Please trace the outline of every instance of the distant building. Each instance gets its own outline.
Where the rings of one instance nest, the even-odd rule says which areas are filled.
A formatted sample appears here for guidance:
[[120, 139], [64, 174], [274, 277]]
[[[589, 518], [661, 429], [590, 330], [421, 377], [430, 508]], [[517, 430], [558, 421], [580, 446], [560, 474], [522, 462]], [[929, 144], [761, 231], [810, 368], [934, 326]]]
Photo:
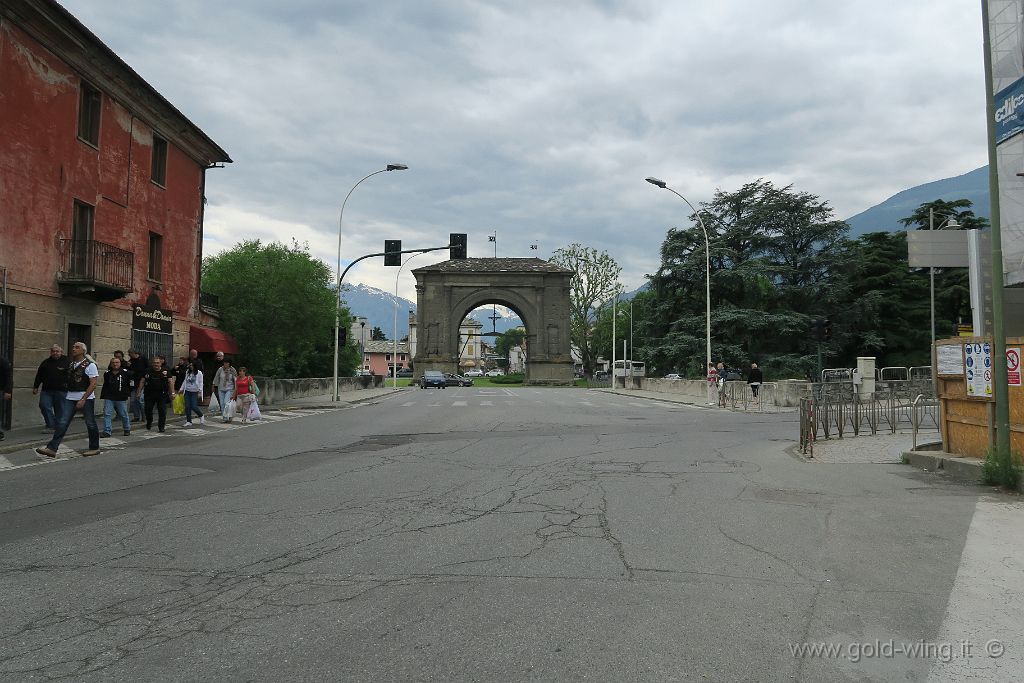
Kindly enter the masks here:
[[479, 368], [482, 364], [482, 338], [480, 334], [483, 326], [480, 322], [472, 318], [467, 318], [462, 321], [459, 330], [459, 367], [460, 371]]
[[228, 154], [64, 8], [53, 0], [3, 0], [0, 4], [0, 281], [0, 354], [13, 361], [16, 389], [11, 407], [0, 400], [0, 424], [31, 424], [40, 418], [30, 390], [36, 369], [54, 342], [67, 349], [73, 341], [84, 341], [103, 367], [114, 350], [135, 347], [148, 356], [163, 354], [172, 362], [190, 347], [203, 352], [237, 352], [235, 342], [214, 327], [218, 317], [216, 298], [201, 295], [200, 285], [206, 170], [231, 161]]
[[363, 355], [363, 370], [375, 375], [391, 376], [392, 368], [396, 363], [398, 370], [409, 367], [412, 358], [407, 342], [397, 342], [397, 355], [395, 341], [366, 340]]

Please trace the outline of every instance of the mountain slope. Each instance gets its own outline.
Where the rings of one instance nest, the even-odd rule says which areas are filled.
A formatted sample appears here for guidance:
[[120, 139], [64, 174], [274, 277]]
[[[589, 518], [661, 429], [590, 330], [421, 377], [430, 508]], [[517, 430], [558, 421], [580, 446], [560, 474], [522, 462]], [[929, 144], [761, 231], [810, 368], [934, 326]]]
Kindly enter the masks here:
[[881, 203], [845, 220], [851, 227], [849, 235], [852, 239], [870, 232], [892, 232], [906, 229], [899, 223], [900, 219], [910, 216], [917, 207], [924, 203], [939, 199], [947, 200], [967, 199], [973, 202], [972, 210], [979, 216], [989, 217], [988, 167], [984, 166], [969, 173], [916, 186], [899, 192]]

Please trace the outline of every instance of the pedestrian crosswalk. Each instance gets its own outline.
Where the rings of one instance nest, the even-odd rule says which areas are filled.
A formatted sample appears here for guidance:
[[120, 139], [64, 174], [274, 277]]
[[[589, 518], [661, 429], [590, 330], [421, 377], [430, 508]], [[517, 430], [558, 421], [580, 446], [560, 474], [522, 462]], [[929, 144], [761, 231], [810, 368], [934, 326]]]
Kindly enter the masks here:
[[[138, 424], [129, 436], [113, 436], [99, 439], [101, 452], [124, 451], [132, 446], [158, 439], [172, 439], [183, 437], [190, 440], [213, 436], [240, 429], [249, 429], [263, 425], [331, 412], [338, 408], [323, 408], [264, 412], [261, 419], [257, 421], [251, 421], [243, 425], [238, 418], [229, 423], [222, 422], [219, 418], [212, 415], [210, 421], [203, 425], [195, 423], [190, 428], [179, 424], [168, 424], [165, 432], [160, 432], [155, 429], [147, 430]], [[66, 442], [59, 445], [56, 458], [50, 458], [37, 454], [34, 449], [35, 445], [28, 446], [22, 451], [17, 451], [0, 456], [0, 472], [67, 460], [82, 457], [80, 450], [84, 450], [84, 445], [77, 443], [84, 435], [77, 433], [69, 439], [76, 448]]]
[[[418, 393], [398, 405], [404, 408], [422, 407], [433, 408], [466, 408], [470, 407], [491, 408], [506, 408], [532, 405], [541, 406], [552, 406], [551, 396], [542, 394], [501, 394], [475, 393], [471, 391], [439, 399], [439, 391]], [[654, 407], [673, 409], [693, 409], [690, 405], [653, 400], [624, 400], [613, 395], [591, 396], [567, 396], [563, 394], [559, 396], [559, 404], [563, 407], [577, 407], [583, 409], [650, 409]]]

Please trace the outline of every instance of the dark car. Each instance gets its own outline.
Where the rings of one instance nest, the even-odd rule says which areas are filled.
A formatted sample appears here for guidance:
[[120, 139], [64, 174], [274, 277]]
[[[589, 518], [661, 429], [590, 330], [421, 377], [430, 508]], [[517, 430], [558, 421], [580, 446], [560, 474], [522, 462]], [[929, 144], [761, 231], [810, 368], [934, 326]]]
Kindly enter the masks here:
[[414, 371], [409, 368], [402, 368], [397, 371], [395, 376], [398, 378], [412, 378], [414, 375]]
[[424, 389], [432, 387], [437, 388], [446, 388], [448, 385], [444, 374], [439, 371], [430, 371], [428, 370], [423, 373], [420, 380], [420, 387]]
[[464, 387], [473, 386], [473, 380], [467, 377], [455, 374], [449, 373], [446, 377], [447, 386], [462, 386]]

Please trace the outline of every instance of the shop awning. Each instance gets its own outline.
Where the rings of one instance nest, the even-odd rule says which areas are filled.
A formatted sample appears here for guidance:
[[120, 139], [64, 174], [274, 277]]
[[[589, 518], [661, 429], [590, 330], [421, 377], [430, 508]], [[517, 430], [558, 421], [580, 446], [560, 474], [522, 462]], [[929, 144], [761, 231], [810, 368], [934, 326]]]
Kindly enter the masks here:
[[238, 354], [238, 346], [234, 339], [228, 334], [219, 329], [190, 325], [190, 341], [189, 348], [202, 352], [216, 352], [220, 351], [229, 354]]

